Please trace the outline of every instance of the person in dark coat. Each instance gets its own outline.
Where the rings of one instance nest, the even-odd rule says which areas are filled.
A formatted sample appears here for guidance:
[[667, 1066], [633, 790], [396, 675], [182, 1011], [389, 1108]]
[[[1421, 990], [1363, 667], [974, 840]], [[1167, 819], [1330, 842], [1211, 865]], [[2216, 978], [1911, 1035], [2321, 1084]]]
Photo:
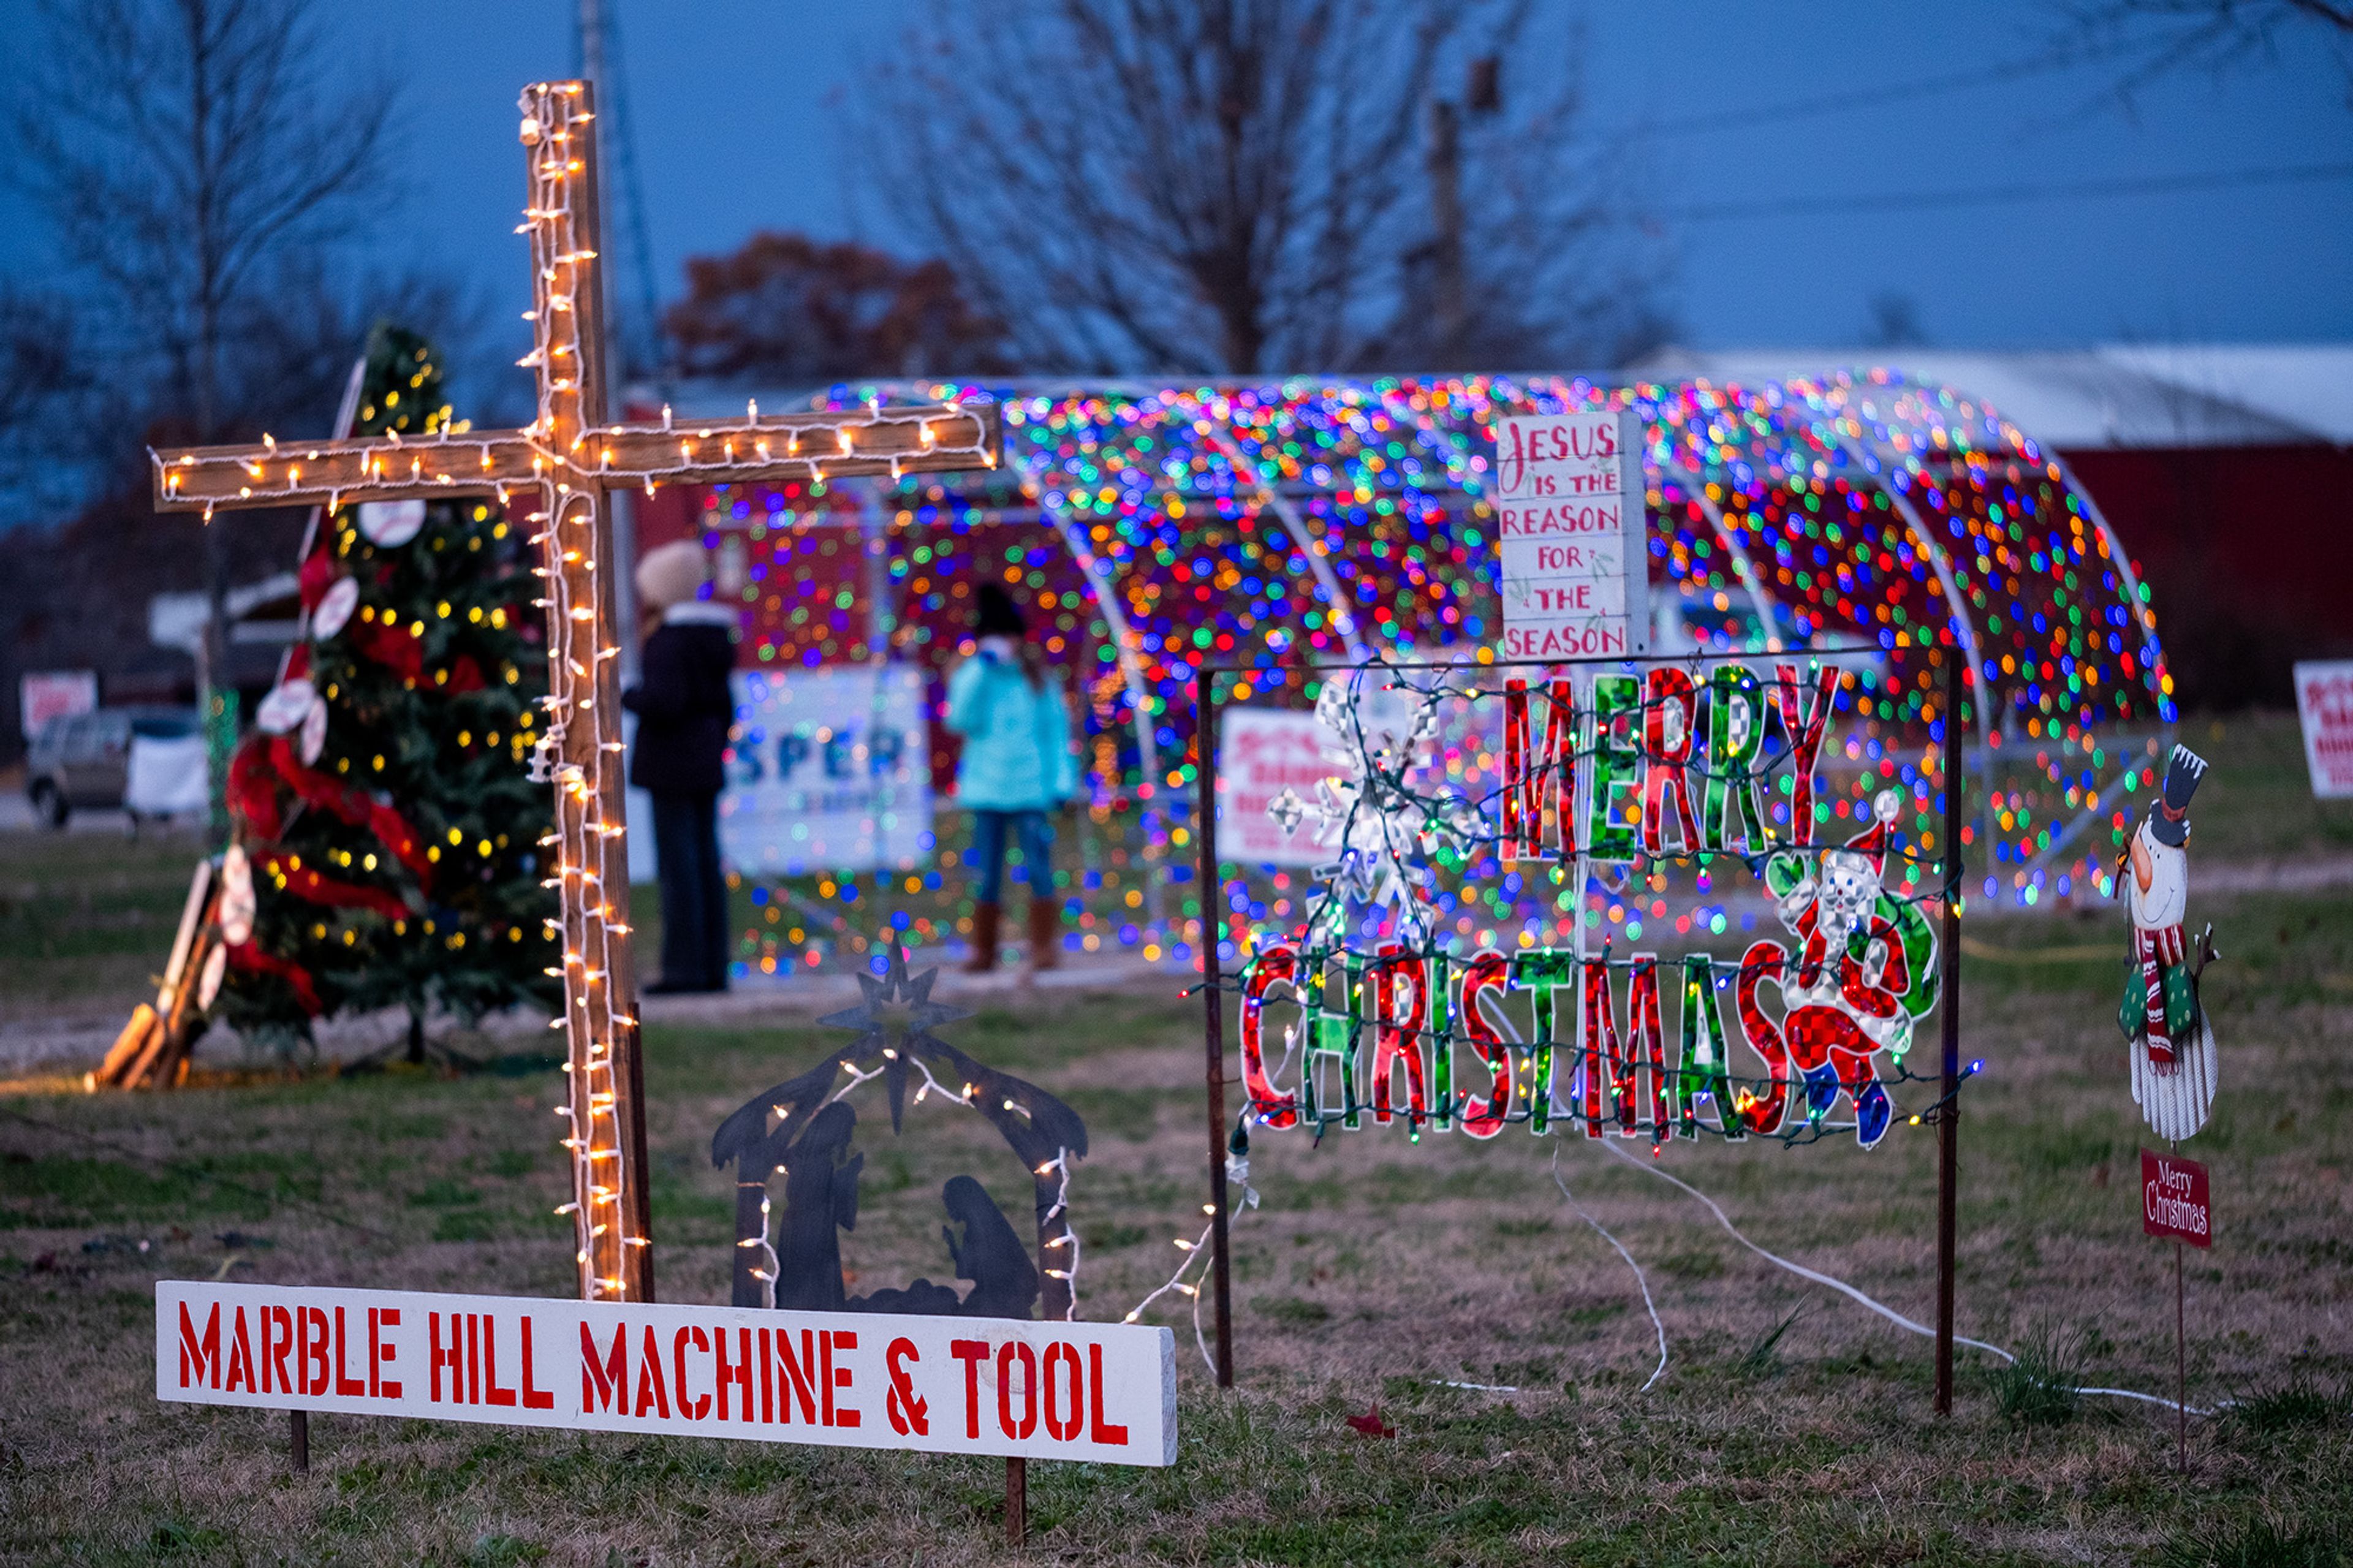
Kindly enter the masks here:
[[729, 679], [734, 661], [735, 612], [710, 598], [711, 555], [698, 542], [681, 541], [652, 550], [640, 561], [636, 578], [644, 615], [659, 623], [644, 643], [639, 682], [622, 695], [623, 705], [638, 717], [628, 781], [651, 795], [662, 920], [661, 977], [643, 989], [654, 994], [725, 990], [729, 941], [725, 883], [716, 832], [716, 803], [724, 783], [723, 758], [735, 710]]

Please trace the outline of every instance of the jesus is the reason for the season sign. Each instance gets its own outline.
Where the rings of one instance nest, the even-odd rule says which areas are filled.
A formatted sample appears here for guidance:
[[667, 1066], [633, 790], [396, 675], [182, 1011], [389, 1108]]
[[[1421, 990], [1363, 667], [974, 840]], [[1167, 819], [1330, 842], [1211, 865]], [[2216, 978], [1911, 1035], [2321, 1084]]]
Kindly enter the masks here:
[[1173, 1464], [1176, 1449], [1174, 1340], [1168, 1329], [1132, 1325], [600, 1302], [158, 1280], [155, 1392], [166, 1401], [537, 1426], [1155, 1466]]
[[1630, 411], [1604, 411], [1510, 416], [1496, 422], [1493, 500], [1499, 528], [1504, 658], [1540, 659], [1641, 653], [1648, 642], [1646, 534], [1641, 421]]

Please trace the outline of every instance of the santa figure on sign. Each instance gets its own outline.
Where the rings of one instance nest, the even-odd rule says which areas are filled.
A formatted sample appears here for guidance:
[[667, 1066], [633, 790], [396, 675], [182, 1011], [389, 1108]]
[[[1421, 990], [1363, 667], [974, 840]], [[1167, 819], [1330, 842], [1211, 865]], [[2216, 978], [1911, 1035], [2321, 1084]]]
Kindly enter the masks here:
[[2161, 790], [2119, 858], [2116, 874], [2126, 891], [2132, 931], [2132, 956], [2118, 1022], [2129, 1043], [2133, 1095], [2153, 1130], [2170, 1140], [2187, 1139], [2204, 1125], [2215, 1091], [2217, 1057], [2214, 1038], [2200, 1001], [2198, 977], [2214, 955], [2210, 925], [2191, 947], [2184, 936], [2187, 883], [2188, 806], [2208, 767], [2207, 762], [2179, 744], [2171, 752]]
[[[1767, 864], [1767, 883], [1777, 897], [1779, 919], [1803, 944], [1793, 963], [1786, 960], [1778, 943], [1757, 943], [1743, 967], [1758, 966], [1763, 979], [1778, 978], [1787, 1014], [1778, 1031], [1786, 1040], [1787, 1059], [1801, 1075], [1809, 1115], [1819, 1120], [1831, 1110], [1842, 1089], [1854, 1106], [1859, 1143], [1870, 1148], [1882, 1139], [1892, 1121], [1893, 1106], [1873, 1060], [1883, 1050], [1900, 1059], [1911, 1044], [1915, 1019], [1933, 1004], [1936, 985], [1933, 935], [1914, 904], [1889, 897], [1881, 883], [1900, 802], [1894, 792], [1883, 792], [1873, 802], [1871, 825], [1842, 847], [1825, 850], [1811, 866], [1799, 855], [1777, 855]], [[1770, 1039], [1770, 1026], [1746, 1000], [1742, 1011], [1753, 1042]]]

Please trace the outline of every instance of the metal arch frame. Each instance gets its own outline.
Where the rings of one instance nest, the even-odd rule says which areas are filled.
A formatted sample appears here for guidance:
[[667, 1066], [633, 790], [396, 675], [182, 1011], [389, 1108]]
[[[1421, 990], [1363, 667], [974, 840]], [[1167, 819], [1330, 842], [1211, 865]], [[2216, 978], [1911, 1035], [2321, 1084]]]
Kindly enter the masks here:
[[[2162, 652], [2155, 628], [2153, 610], [2140, 601], [2137, 578], [2125, 554], [2121, 540], [2063, 459], [2054, 453], [2030, 454], [2023, 449], [2024, 435], [2006, 421], [1997, 421], [2005, 426], [2012, 454], [2027, 461], [2048, 460], [2070, 493], [2081, 500], [2116, 562], [2127, 603], [2136, 615], [2147, 640], [2143, 651], [2158, 654], [2145, 668], [2162, 672]], [[1975, 639], [1974, 622], [1963, 617], [1971, 638], [1969, 671], [1979, 705], [1979, 771], [1982, 789], [1990, 791], [1993, 767], [1989, 700]], [[2021, 875], [2044, 868], [2095, 822], [2100, 809], [2086, 805], [2052, 834], [2047, 847], [2022, 866]], [[1941, 549], [1929, 541], [1908, 500], [1900, 491], [1880, 480], [1880, 488], [1905, 515], [1908, 527], [1941, 558]], [[1885, 451], [1874, 440], [1871, 450], [1884, 463], [1894, 460], [1917, 476], [1925, 468], [1918, 460]], [[1948, 602], [1951, 597], [1949, 576], [1940, 566], [1939, 578], [1947, 582]], [[1841, 433], [1839, 442], [1852, 454], [1853, 443]], [[2160, 734], [2169, 736], [2174, 727], [2169, 721], [2161, 727]], [[1840, 387], [1842, 401], [1851, 385]], [[1811, 383], [1817, 391], [1825, 391], [1819, 383]], [[1913, 384], [1916, 391], [1926, 384]]]
[[1203, 409], [1203, 420], [1211, 426], [1208, 439], [1258, 489], [1261, 510], [1271, 510], [1305, 560], [1328, 605], [1335, 630], [1340, 635], [1351, 658], [1360, 662], [1369, 657], [1352, 611], [1330, 566], [1323, 540], [1314, 535], [1287, 498], [1261, 474], [1233, 436], [1230, 420], [1217, 420]]

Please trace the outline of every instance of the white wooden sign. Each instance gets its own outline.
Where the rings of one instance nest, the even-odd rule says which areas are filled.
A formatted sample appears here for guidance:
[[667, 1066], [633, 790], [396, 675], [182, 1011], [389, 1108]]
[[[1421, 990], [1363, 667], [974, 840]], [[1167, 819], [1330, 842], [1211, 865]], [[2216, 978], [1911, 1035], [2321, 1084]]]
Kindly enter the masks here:
[[1647, 553], [1641, 421], [1632, 412], [1597, 411], [1504, 417], [1496, 423], [1493, 500], [1499, 527], [1504, 631], [1501, 652], [1508, 659], [1640, 654], [1648, 643]]
[[2294, 668], [2298, 707], [2313, 791], [2316, 798], [2353, 798], [2353, 661], [2298, 662]]
[[158, 1280], [155, 1386], [159, 1400], [569, 1429], [643, 1433], [1161, 1467], [1174, 1463], [1176, 1448], [1174, 1341], [1168, 1329], [1134, 1325], [773, 1310]]
[[933, 822], [924, 671], [914, 666], [891, 665], [734, 673], [736, 720], [731, 737], [727, 789], [719, 805], [719, 835], [729, 868], [766, 875], [911, 868], [925, 854]]

